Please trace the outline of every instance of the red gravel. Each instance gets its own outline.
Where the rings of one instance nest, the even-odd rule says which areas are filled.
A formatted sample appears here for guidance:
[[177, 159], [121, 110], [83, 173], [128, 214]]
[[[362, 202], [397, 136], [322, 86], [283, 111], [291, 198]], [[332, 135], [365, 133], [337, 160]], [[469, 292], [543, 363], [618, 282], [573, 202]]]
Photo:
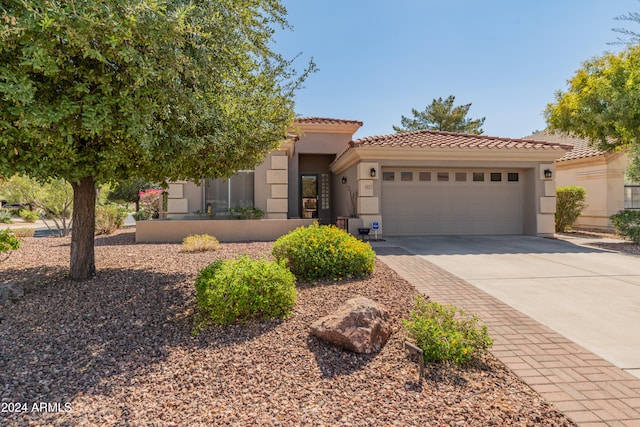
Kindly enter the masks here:
[[[463, 368], [440, 365], [429, 366], [425, 381], [417, 383], [417, 365], [403, 349], [404, 336], [400, 319], [406, 315], [416, 290], [379, 261], [372, 279], [360, 281], [325, 283], [320, 286], [300, 285], [295, 314], [284, 321], [209, 328], [193, 337], [194, 283], [198, 270], [214, 260], [248, 254], [253, 257], [268, 256], [272, 243], [222, 244], [218, 252], [181, 254], [179, 244], [135, 244], [132, 230], [96, 239], [96, 263], [100, 274], [85, 283], [68, 280], [69, 239], [24, 238], [22, 247], [0, 266], [0, 283], [13, 282], [26, 284], [26, 297], [4, 308], [0, 328], [0, 394], [1, 400], [0, 425], [183, 425], [187, 426], [240, 425], [306, 426], [459, 425], [532, 426], [573, 424], [492, 357]], [[334, 348], [308, 334], [309, 324], [358, 294], [385, 304], [392, 314], [395, 329], [390, 340], [378, 355], [359, 355]]]

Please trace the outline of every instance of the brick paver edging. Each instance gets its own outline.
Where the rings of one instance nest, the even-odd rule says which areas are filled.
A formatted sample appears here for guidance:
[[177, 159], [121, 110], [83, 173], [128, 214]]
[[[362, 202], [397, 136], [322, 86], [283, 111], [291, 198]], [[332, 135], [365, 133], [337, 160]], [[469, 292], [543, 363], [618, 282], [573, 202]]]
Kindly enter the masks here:
[[486, 324], [494, 343], [491, 353], [555, 407], [581, 426], [640, 426], [640, 380], [488, 294], [430, 262], [401, 248], [380, 246], [374, 248], [380, 260], [394, 270], [420, 292], [441, 303], [456, 305], [475, 315]]

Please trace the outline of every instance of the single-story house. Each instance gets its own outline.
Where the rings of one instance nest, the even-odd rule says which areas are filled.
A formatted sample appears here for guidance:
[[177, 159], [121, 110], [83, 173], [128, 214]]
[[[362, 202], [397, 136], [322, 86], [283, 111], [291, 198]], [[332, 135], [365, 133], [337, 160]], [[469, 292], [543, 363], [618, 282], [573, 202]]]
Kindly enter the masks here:
[[609, 230], [613, 228], [609, 217], [623, 209], [640, 209], [640, 186], [627, 182], [624, 175], [628, 165], [628, 158], [625, 152], [606, 152], [591, 146], [587, 140], [570, 135], [543, 131], [526, 137], [528, 139], [541, 140], [570, 145], [572, 149], [555, 161], [556, 179], [556, 187], [573, 186], [580, 186], [585, 188], [587, 206], [577, 221], [575, 225], [584, 229]]
[[[369, 137], [353, 140], [353, 135], [363, 125], [360, 121], [313, 117], [296, 119], [296, 135], [283, 142], [279, 148], [268, 154], [262, 164], [250, 171], [240, 171], [230, 179], [206, 179], [199, 183], [177, 182], [169, 184], [166, 218], [171, 219], [171, 225], [163, 221], [138, 222], [137, 241], [174, 241], [194, 232], [211, 232], [221, 240], [265, 240], [277, 237], [292, 228], [314, 222], [347, 224], [354, 235], [358, 228], [368, 228], [381, 235], [523, 234], [545, 236], [554, 234], [555, 190], [555, 161], [572, 147], [561, 143], [434, 131], [419, 131]], [[222, 229], [218, 220], [233, 206], [260, 208], [265, 212], [265, 221], [224, 221]], [[214, 221], [193, 221], [195, 212]]]

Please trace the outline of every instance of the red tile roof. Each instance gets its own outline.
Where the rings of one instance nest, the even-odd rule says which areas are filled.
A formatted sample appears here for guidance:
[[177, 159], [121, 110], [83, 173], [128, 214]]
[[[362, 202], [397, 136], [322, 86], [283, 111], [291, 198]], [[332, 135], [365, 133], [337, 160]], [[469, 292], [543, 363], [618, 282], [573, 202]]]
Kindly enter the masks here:
[[299, 117], [294, 120], [298, 123], [319, 124], [347, 124], [363, 126], [363, 122], [354, 120], [347, 120], [330, 118], [312, 117]]
[[573, 149], [556, 161], [558, 162], [605, 155], [605, 151], [600, 150], [595, 147], [591, 146], [588, 140], [576, 137], [572, 135], [557, 133], [551, 133], [543, 130], [525, 138], [530, 139], [541, 140], [571, 145]]
[[417, 147], [448, 148], [452, 147], [461, 148], [498, 149], [520, 148], [531, 149], [570, 149], [571, 146], [555, 142], [539, 141], [528, 139], [518, 139], [494, 137], [490, 136], [426, 130], [405, 132], [381, 136], [373, 136], [351, 141], [349, 146], [356, 147], [366, 146], [377, 147]]

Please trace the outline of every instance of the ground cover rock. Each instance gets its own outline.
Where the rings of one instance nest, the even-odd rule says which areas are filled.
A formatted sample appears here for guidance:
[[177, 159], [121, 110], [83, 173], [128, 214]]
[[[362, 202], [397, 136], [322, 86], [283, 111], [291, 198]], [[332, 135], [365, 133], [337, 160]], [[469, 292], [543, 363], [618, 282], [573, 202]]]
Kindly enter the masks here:
[[374, 301], [364, 297], [357, 297], [348, 300], [333, 313], [317, 320], [310, 327], [311, 334], [340, 347], [359, 353], [371, 353], [379, 351], [385, 344], [391, 333], [390, 317], [386, 308]]
[[4, 306], [9, 302], [14, 301], [24, 296], [24, 290], [23, 286], [13, 283], [7, 283], [3, 284], [0, 284], [0, 306]]

